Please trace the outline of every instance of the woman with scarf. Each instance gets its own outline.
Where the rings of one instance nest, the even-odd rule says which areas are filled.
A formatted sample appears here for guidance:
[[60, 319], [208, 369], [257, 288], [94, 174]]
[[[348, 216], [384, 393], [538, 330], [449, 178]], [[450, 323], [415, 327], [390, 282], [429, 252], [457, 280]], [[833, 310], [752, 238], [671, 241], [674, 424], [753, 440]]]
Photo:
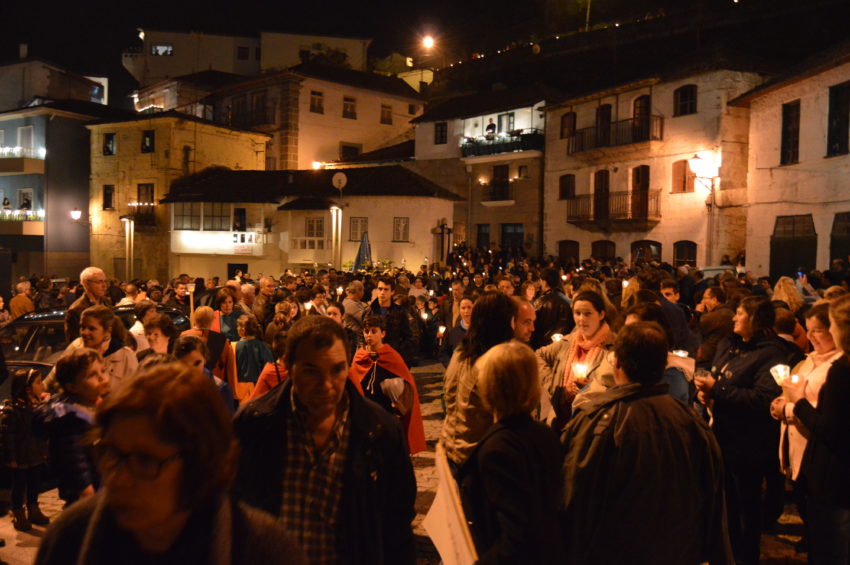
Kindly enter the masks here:
[[573, 315], [576, 325], [570, 334], [555, 342], [536, 351], [544, 394], [541, 399], [541, 419], [560, 429], [570, 417], [573, 411], [591, 399], [594, 393], [603, 391], [614, 384], [613, 369], [608, 360], [608, 355], [612, 351], [615, 335], [607, 323], [606, 303], [598, 293], [591, 291], [581, 291], [573, 299]]
[[364, 346], [357, 350], [350, 366], [349, 377], [361, 394], [379, 405], [400, 419], [406, 432], [408, 447], [411, 455], [424, 450], [426, 446], [423, 423], [416, 384], [411, 373], [398, 352], [383, 341], [386, 335], [384, 319], [379, 316], [369, 316], [363, 322]]

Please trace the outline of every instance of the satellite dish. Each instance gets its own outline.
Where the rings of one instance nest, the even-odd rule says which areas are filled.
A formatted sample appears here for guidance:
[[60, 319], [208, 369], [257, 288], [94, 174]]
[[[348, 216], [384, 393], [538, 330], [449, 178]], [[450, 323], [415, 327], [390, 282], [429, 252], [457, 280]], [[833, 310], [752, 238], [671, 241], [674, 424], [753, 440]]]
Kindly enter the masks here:
[[342, 190], [346, 186], [347, 182], [347, 176], [342, 172], [338, 172], [333, 175], [332, 180], [332, 185], [338, 190]]

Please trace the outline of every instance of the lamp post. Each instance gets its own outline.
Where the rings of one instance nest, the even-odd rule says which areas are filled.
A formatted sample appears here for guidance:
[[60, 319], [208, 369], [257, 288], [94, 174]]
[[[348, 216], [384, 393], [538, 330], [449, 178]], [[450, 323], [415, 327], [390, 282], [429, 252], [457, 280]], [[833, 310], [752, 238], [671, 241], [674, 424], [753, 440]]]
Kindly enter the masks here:
[[714, 221], [714, 213], [716, 205], [715, 194], [715, 181], [719, 172], [719, 158], [710, 159], [702, 157], [695, 153], [694, 157], [688, 160], [688, 164], [691, 171], [700, 182], [708, 191], [708, 196], [706, 200], [707, 213], [706, 242], [706, 264], [712, 264]]
[[133, 279], [134, 245], [135, 222], [133, 215], [125, 215], [120, 218], [124, 224], [125, 232], [125, 280], [129, 281]]

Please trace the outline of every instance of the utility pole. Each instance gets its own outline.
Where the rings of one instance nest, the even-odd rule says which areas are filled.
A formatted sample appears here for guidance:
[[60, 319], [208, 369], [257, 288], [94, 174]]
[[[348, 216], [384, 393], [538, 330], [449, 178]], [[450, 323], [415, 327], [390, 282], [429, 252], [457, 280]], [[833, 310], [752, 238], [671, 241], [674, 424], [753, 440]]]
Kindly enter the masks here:
[[585, 23], [585, 31], [589, 31], [590, 13], [592, 0], [587, 0], [586, 22]]

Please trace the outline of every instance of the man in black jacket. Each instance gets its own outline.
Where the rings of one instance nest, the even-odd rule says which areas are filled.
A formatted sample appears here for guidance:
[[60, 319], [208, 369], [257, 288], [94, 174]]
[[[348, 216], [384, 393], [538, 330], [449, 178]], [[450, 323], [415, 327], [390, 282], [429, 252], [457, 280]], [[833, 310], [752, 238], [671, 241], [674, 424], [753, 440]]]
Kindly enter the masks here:
[[534, 350], [550, 344], [552, 335], [558, 333], [565, 335], [569, 334], [575, 326], [570, 303], [560, 287], [560, 278], [556, 269], [548, 268], [542, 271], [540, 277], [542, 293], [536, 315], [535, 329], [530, 344]]
[[289, 331], [285, 364], [290, 377], [286, 383], [242, 407], [236, 416], [234, 424], [241, 451], [235, 489], [237, 497], [276, 516], [302, 546], [311, 563], [333, 563], [357, 565], [413, 565], [415, 558], [415, 545], [411, 525], [415, 512], [416, 483], [400, 422], [382, 408], [360, 396], [348, 378], [349, 359], [343, 327], [327, 317], [309, 316], [297, 322]]
[[363, 314], [363, 319], [373, 316], [381, 316], [386, 322], [386, 337], [385, 342], [391, 346], [401, 355], [408, 367], [412, 366], [417, 346], [414, 339], [405, 309], [392, 301], [395, 283], [390, 277], [380, 277], [377, 283], [378, 296], [370, 305]]

